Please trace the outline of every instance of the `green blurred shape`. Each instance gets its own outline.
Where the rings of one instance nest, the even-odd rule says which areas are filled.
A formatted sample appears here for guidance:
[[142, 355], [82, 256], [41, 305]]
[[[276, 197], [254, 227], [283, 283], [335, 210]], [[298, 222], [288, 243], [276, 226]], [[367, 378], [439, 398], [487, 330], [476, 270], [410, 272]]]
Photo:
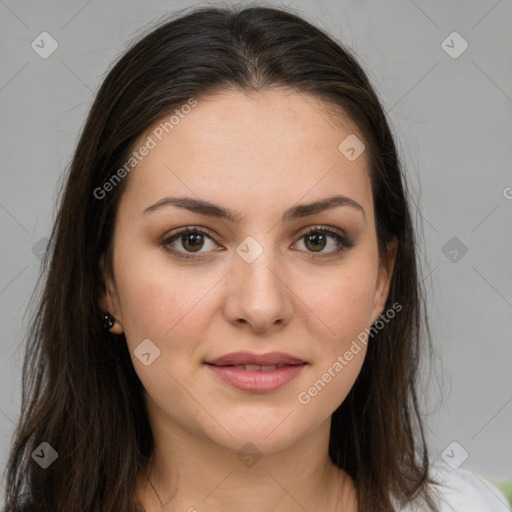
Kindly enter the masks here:
[[490, 481], [500, 489], [505, 495], [507, 499], [509, 504], [512, 506], [512, 482], [503, 482], [499, 481], [489, 480]]

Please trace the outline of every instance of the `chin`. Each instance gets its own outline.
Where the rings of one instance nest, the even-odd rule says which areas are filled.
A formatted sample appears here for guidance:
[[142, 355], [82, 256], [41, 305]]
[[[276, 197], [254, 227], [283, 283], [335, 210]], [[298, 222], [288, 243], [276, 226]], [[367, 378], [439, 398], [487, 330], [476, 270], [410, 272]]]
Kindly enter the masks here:
[[293, 414], [290, 414], [289, 418], [285, 419], [289, 411], [285, 415], [281, 409], [280, 414], [272, 414], [265, 418], [260, 417], [254, 412], [234, 421], [229, 421], [226, 419], [219, 421], [229, 433], [221, 428], [221, 439], [215, 439], [216, 442], [238, 453], [244, 447], [249, 444], [254, 445], [261, 454], [269, 454], [278, 452], [291, 446], [298, 441], [301, 437], [306, 435], [305, 431], [302, 435], [297, 428], [297, 418], [293, 421], [291, 421]]
[[259, 435], [249, 431], [234, 433], [234, 437], [229, 439], [229, 443], [225, 447], [233, 451], [238, 457], [242, 457], [246, 453], [261, 455], [269, 455], [278, 453], [292, 446], [298, 439], [293, 438], [285, 432], [284, 435], [275, 435], [266, 433]]

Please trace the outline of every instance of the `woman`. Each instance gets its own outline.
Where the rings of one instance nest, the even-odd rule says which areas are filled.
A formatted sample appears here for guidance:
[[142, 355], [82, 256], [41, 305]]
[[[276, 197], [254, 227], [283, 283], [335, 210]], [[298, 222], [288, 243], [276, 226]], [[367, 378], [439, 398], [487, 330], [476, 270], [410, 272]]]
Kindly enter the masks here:
[[[363, 70], [346, 49], [296, 14], [279, 9], [253, 7], [245, 9], [200, 8], [162, 24], [130, 48], [111, 70], [98, 93], [77, 146], [46, 258], [47, 276], [27, 344], [22, 413], [9, 460], [6, 497], [8, 511], [229, 511], [241, 508], [248, 511], [336, 511], [444, 510], [425, 442], [417, 397], [417, 372], [423, 345], [429, 342], [418, 275], [415, 242], [404, 179], [385, 114]], [[467, 485], [452, 501], [467, 491], [478, 497], [476, 487]], [[438, 466], [438, 480], [447, 476]]]

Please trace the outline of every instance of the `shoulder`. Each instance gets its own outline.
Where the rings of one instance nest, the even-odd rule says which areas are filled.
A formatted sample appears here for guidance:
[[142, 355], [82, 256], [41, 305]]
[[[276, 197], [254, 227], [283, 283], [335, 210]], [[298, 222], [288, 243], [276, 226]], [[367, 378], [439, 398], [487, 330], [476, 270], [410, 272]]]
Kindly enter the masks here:
[[[430, 473], [432, 477], [440, 485], [433, 485], [432, 490], [441, 512], [503, 512], [509, 509], [506, 497], [495, 485], [472, 470], [459, 468], [453, 469], [445, 464], [435, 463], [431, 465]], [[401, 512], [419, 512], [419, 509], [412, 506], [404, 508]]]

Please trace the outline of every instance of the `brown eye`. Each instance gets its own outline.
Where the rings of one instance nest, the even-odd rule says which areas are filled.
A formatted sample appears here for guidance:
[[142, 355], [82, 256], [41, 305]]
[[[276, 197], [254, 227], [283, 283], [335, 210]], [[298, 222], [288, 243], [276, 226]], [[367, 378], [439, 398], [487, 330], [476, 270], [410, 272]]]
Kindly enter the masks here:
[[194, 258], [194, 253], [201, 254], [211, 252], [207, 250], [203, 250], [206, 241], [211, 241], [211, 249], [217, 248], [217, 246], [210, 235], [203, 231], [195, 228], [188, 227], [177, 232], [161, 241], [160, 244], [167, 251], [171, 253], [176, 257], [181, 259]]
[[326, 245], [326, 235], [316, 232], [305, 236], [305, 241], [306, 239], [305, 245], [311, 250], [315, 252], [320, 251], [324, 249]]
[[186, 233], [188, 234], [181, 235], [181, 241], [184, 248], [188, 251], [194, 252], [200, 250], [204, 243], [202, 239], [203, 235], [199, 234], [190, 234]]
[[[344, 236], [333, 230], [325, 227], [314, 227], [304, 234], [302, 236], [300, 240], [304, 240], [304, 244], [306, 248], [306, 252], [315, 253], [319, 254], [321, 256], [328, 256], [345, 251], [353, 247], [354, 243]], [[330, 250], [323, 250], [330, 247], [333, 248]]]

